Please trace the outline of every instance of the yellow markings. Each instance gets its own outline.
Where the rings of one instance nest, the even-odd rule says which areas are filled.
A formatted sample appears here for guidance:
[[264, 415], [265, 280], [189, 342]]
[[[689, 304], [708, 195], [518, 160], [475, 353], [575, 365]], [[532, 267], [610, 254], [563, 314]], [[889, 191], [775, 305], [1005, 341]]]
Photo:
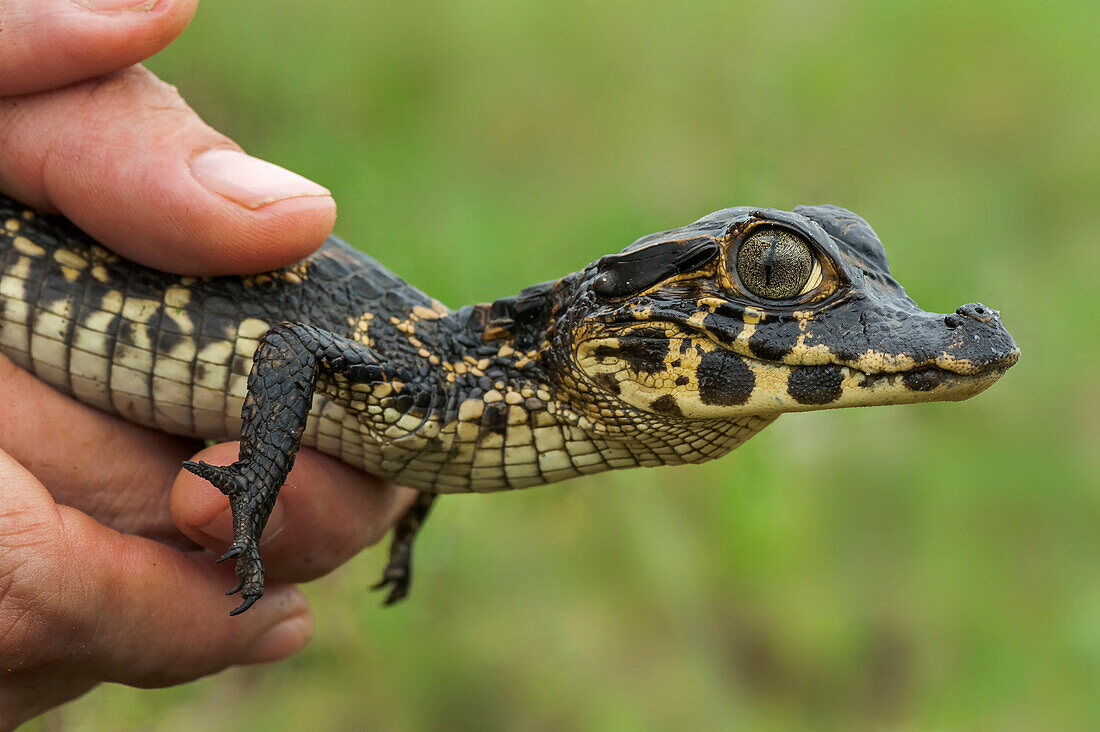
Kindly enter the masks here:
[[697, 310], [688, 317], [687, 324], [696, 328], [703, 328], [704, 322], [706, 318], [710, 313], [706, 311]]
[[109, 313], [116, 314], [122, 311], [124, 305], [125, 299], [121, 291], [117, 290], [111, 290], [102, 296], [99, 310]]
[[508, 425], [513, 426], [527, 423], [528, 416], [527, 412], [521, 407], [517, 405], [511, 405], [508, 410]]
[[35, 212], [28, 210], [23, 210], [22, 215], [23, 219], [29, 221], [35, 219]]
[[15, 249], [28, 256], [35, 257], [41, 257], [47, 252], [44, 248], [34, 243], [28, 238], [21, 236], [15, 236], [12, 242]]
[[239, 338], [235, 341], [234, 348], [234, 352], [239, 355], [251, 359], [259, 345], [257, 339], [245, 338]]
[[[153, 374], [158, 377], [167, 381], [174, 382], [184, 388], [181, 394], [186, 394], [188, 386], [191, 382], [190, 364], [171, 358], [158, 357], [154, 363]], [[188, 406], [190, 399], [185, 396], [183, 402], [178, 402]], [[159, 401], [161, 394], [159, 387], [156, 393]]]
[[540, 452], [538, 465], [541, 472], [545, 473], [553, 471], [575, 471], [569, 456], [567, 453], [561, 450], [554, 450], [546, 452]]
[[465, 401], [460, 405], [458, 415], [459, 420], [464, 422], [480, 420], [484, 410], [484, 403], [479, 400], [471, 399]]
[[303, 281], [301, 277], [297, 274], [293, 272], [288, 271], [281, 274], [282, 278], [285, 282], [295, 285], [300, 285]]
[[417, 305], [412, 308], [412, 313], [416, 318], [424, 320], [436, 320], [442, 318], [447, 314], [446, 309], [440, 310], [429, 309], [419, 305]]
[[743, 322], [747, 325], [755, 325], [761, 322], [765, 314], [764, 311], [756, 307], [748, 306], [744, 309]]
[[228, 363], [233, 354], [233, 345], [231, 341], [225, 340], [218, 340], [208, 344], [198, 352], [197, 360], [219, 365]]
[[100, 334], [104, 334], [108, 332], [114, 322], [116, 317], [116, 313], [102, 310], [91, 313], [85, 317], [78, 327]]
[[88, 266], [88, 261], [83, 257], [69, 249], [57, 249], [53, 255], [53, 259], [62, 266], [77, 270], [82, 270]]
[[832, 352], [825, 344], [806, 345], [807, 334], [800, 334], [791, 350], [790, 354], [785, 358], [785, 362], [797, 365], [825, 365], [836, 362]]
[[25, 302], [25, 279], [18, 276], [6, 276], [0, 277], [0, 296], [8, 300], [15, 302]]
[[854, 367], [867, 373], [891, 373], [912, 370], [917, 364], [912, 357], [904, 354], [891, 354], [869, 350], [857, 358]]
[[91, 274], [93, 278], [102, 283], [107, 283], [109, 279], [109, 275], [107, 270], [104, 266], [96, 264], [98, 265], [93, 266], [91, 270]]
[[241, 322], [238, 328], [238, 334], [241, 338], [250, 339], [261, 339], [270, 329], [270, 325], [264, 321], [256, 318], [247, 318]]
[[165, 305], [171, 308], [184, 308], [190, 303], [191, 295], [191, 289], [178, 285], [171, 285], [165, 290], [164, 301]]
[[161, 303], [159, 301], [140, 298], [127, 298], [123, 304], [122, 309], [122, 316], [127, 319], [139, 323], [148, 323], [158, 311]]
[[19, 231], [21, 226], [20, 222], [17, 219], [12, 218], [5, 220], [5, 227], [6, 231], [13, 233]]
[[493, 389], [486, 392], [483, 396], [483, 401], [487, 403], [492, 403], [499, 402], [503, 400], [503, 396], [500, 391]]
[[735, 337], [735, 342], [744, 346], [747, 348], [748, 341], [755, 333], [757, 327], [756, 323], [746, 323], [743, 327], [742, 331]]

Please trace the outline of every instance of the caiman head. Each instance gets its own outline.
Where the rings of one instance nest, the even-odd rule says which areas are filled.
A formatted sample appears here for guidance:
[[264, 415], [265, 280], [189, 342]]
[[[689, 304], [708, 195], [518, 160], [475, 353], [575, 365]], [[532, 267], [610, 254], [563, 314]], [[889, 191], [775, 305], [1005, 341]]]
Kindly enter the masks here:
[[1019, 350], [994, 309], [971, 302], [948, 314], [923, 312], [892, 276], [883, 246], [870, 226], [860, 217], [838, 206], [800, 206], [792, 212], [742, 207], [722, 210], [680, 228], [644, 237], [619, 253], [602, 258], [555, 289], [569, 295], [557, 302], [552, 350], [568, 359], [555, 367], [564, 391], [583, 392], [576, 410], [592, 412], [586, 405], [596, 403], [604, 421], [618, 417], [624, 427], [644, 414], [643, 423], [771, 417], [783, 412], [971, 398], [991, 385], [1018, 360]]

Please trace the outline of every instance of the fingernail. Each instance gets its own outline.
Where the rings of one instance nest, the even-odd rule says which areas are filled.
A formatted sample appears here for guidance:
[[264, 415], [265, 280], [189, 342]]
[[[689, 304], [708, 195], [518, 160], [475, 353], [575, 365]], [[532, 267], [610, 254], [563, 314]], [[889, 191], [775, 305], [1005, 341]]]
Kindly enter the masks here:
[[190, 169], [196, 180], [206, 188], [240, 205], [253, 210], [275, 202], [292, 198], [329, 196], [330, 192], [325, 188], [299, 175], [274, 164], [234, 150], [216, 149], [202, 153], [191, 162]]
[[150, 11], [158, 5], [159, 0], [70, 0], [76, 5], [85, 9], [96, 11], [115, 11], [126, 10], [144, 12]]
[[314, 624], [312, 614], [307, 611], [279, 622], [256, 639], [244, 654], [241, 663], [254, 664], [273, 662], [287, 657], [301, 650], [312, 637]]

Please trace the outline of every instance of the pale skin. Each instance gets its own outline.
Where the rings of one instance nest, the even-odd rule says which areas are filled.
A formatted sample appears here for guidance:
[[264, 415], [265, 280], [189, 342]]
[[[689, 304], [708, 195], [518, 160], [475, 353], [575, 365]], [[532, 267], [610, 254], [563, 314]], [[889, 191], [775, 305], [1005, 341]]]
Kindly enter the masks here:
[[[226, 465], [236, 459], [236, 442], [205, 448], [197, 441], [167, 436], [92, 410], [50, 389], [0, 356], [0, 731], [14, 726], [107, 680], [146, 688], [184, 682], [234, 665], [275, 661], [295, 653], [307, 643], [313, 628], [309, 604], [293, 585], [327, 573], [367, 546], [380, 541], [414, 496], [309, 449], [302, 450], [267, 527], [263, 549], [269, 580], [263, 601], [241, 617], [227, 616], [235, 601], [221, 594], [236, 582], [230, 566], [216, 566], [207, 550], [221, 553], [232, 539], [227, 500], [208, 483], [179, 469], [185, 458]], [[223, 274], [264, 271], [301, 259], [323, 243], [335, 219], [335, 204], [328, 191], [311, 181], [244, 155], [235, 143], [204, 124], [171, 87], [137, 65], [172, 41], [188, 24], [199, 0], [0, 0], [0, 191], [41, 210], [62, 213], [116, 252], [143, 264], [178, 273]]]

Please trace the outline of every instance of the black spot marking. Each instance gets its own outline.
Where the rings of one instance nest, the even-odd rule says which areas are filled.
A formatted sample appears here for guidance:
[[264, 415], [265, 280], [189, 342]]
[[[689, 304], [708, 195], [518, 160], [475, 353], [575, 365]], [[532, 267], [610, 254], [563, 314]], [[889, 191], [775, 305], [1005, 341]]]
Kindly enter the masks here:
[[704, 403], [712, 405], [732, 406], [746, 403], [750, 397], [755, 386], [755, 375], [742, 358], [725, 351], [713, 351], [704, 354], [697, 370], [698, 376], [700, 397]]
[[774, 361], [780, 361], [790, 353], [797, 341], [800, 331], [797, 321], [791, 320], [786, 320], [767, 325], [759, 324], [749, 340], [749, 345], [753, 355], [765, 360]]
[[676, 378], [675, 384], [678, 386], [686, 386], [689, 382], [689, 378], [682, 375]]
[[508, 410], [506, 405], [500, 402], [496, 403], [487, 404], [484, 409], [481, 422], [484, 427], [493, 432], [501, 434], [505, 434], [508, 422]]
[[231, 367], [232, 374], [233, 373], [246, 376], [249, 375], [251, 368], [251, 359], [247, 359], [240, 355], [234, 355], [232, 360]]
[[657, 338], [644, 337], [640, 338], [625, 338], [621, 340], [619, 349], [621, 358], [626, 361], [631, 369], [638, 373], [655, 373], [661, 371], [665, 368], [665, 359], [669, 350], [669, 341], [663, 337]]
[[903, 375], [902, 380], [906, 387], [911, 390], [921, 392], [933, 390], [943, 382], [946, 376], [945, 372], [938, 369], [923, 369], [918, 371], [908, 372]]
[[787, 390], [791, 397], [801, 404], [821, 405], [830, 403], [839, 399], [842, 394], [842, 386], [843, 376], [839, 366], [808, 366], [796, 368], [789, 377]]
[[595, 383], [611, 393], [618, 395], [621, 390], [619, 383], [612, 374], [606, 373], [597, 373], [592, 378]]
[[630, 369], [637, 373], [655, 373], [665, 369], [665, 359], [669, 350], [669, 341], [663, 337], [658, 338], [642, 337], [623, 337], [618, 347], [606, 345], [597, 346], [594, 352], [595, 356], [600, 359], [614, 358], [625, 361]]
[[135, 346], [134, 342], [131, 322], [123, 320], [120, 324], [117, 333], [118, 342], [124, 345], [131, 346]]
[[670, 416], [683, 417], [682, 412], [675, 398], [672, 395], [666, 394], [659, 397], [653, 402], [652, 407], [654, 412]]
[[183, 335], [175, 331], [162, 329], [158, 337], [157, 351], [161, 353], [169, 353], [184, 341]]
[[743, 329], [743, 323], [724, 316], [714, 313], [710, 313], [703, 318], [703, 327], [705, 331], [721, 343], [728, 345], [733, 342]]
[[131, 296], [154, 300], [162, 300], [164, 295], [164, 283], [162, 279], [152, 275], [141, 273], [132, 275], [127, 284], [128, 294]]

